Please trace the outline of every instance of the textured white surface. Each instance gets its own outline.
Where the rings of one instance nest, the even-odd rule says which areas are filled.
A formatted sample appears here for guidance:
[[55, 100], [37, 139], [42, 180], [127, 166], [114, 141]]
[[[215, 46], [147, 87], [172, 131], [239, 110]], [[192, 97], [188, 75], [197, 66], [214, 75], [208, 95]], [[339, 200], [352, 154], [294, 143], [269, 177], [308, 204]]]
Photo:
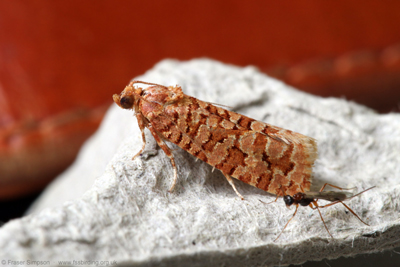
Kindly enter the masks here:
[[[146, 130], [147, 150], [144, 156], [131, 160], [143, 144], [133, 113], [113, 105], [96, 135], [85, 145], [76, 163], [53, 184], [32, 210], [33, 214], [8, 223], [0, 229], [0, 259], [13, 259], [50, 260], [55, 265], [57, 260], [116, 260], [119, 264], [144, 265], [205, 266], [227, 266], [282, 265], [326, 258], [334, 258], [378, 251], [399, 246], [400, 222], [398, 215], [400, 208], [400, 114], [379, 115], [369, 109], [342, 99], [320, 98], [297, 91], [259, 72], [253, 67], [239, 68], [204, 59], [185, 62], [164, 60], [139, 79], [166, 85], [181, 85], [185, 93], [206, 101], [230, 106], [232, 110], [263, 121], [308, 135], [318, 140], [319, 156], [315, 165], [312, 189], [316, 191], [326, 182], [345, 187], [357, 187], [361, 190], [374, 185], [378, 187], [346, 203], [371, 226], [363, 225], [340, 204], [322, 210], [325, 221], [335, 239], [331, 239], [324, 228], [317, 212], [300, 206], [298, 213], [277, 242], [272, 242], [295, 210], [286, 210], [283, 200], [267, 205], [260, 203], [275, 200], [274, 196], [236, 180], [236, 187], [246, 200], [240, 200], [222, 174], [171, 143], [178, 168], [179, 180], [174, 192], [166, 193], [172, 181], [173, 170], [168, 159]], [[115, 88], [111, 93], [119, 93], [124, 88]]]

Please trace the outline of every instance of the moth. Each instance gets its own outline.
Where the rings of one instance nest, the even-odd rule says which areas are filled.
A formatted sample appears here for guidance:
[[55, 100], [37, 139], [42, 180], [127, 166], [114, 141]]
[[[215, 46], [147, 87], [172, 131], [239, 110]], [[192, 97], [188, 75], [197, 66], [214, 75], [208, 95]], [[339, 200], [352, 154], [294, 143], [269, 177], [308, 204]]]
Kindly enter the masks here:
[[[282, 190], [291, 195], [310, 188], [312, 168], [317, 155], [317, 144], [313, 138], [288, 130], [249, 118], [245, 116], [184, 94], [180, 86], [167, 86], [141, 81], [132, 81], [125, 88], [120, 95], [114, 94], [113, 99], [116, 104], [122, 108], [134, 110], [141, 133], [143, 142], [142, 148], [133, 158], [137, 157], [144, 151], [146, 143], [144, 128], [149, 129], [156, 142], [170, 159], [174, 172], [173, 181], [169, 191], [173, 190], [177, 181], [177, 169], [173, 154], [164, 141], [171, 142], [222, 172], [238, 196], [243, 199], [242, 195], [238, 192], [233, 182], [232, 177], [273, 194], [282, 195]], [[143, 84], [150, 86], [146, 88], [136, 87], [135, 84]]]
[[[305, 192], [298, 192], [292, 196], [286, 193], [282, 189], [283, 199], [285, 203], [288, 208], [293, 205], [297, 206], [296, 207], [295, 211], [291, 218], [288, 221], [278, 236], [274, 241], [278, 240], [290, 222], [295, 216], [297, 212], [299, 206], [308, 206], [313, 209], [317, 209], [325, 228], [330, 236], [333, 238], [326, 225], [320, 210], [320, 208], [324, 208], [340, 203], [344, 205], [346, 209], [350, 211], [354, 216], [364, 224], [368, 226], [352, 209], [342, 202], [358, 196], [369, 190], [374, 188], [375, 186], [371, 187], [356, 194], [353, 194], [349, 192], [333, 191], [323, 191], [327, 185], [340, 190], [351, 190], [355, 188], [343, 188], [327, 183], [325, 183], [322, 187], [319, 192], [311, 192], [313, 191]], [[320, 199], [332, 202], [326, 205], [319, 206], [318, 201]], [[276, 198], [274, 202], [279, 198]]]

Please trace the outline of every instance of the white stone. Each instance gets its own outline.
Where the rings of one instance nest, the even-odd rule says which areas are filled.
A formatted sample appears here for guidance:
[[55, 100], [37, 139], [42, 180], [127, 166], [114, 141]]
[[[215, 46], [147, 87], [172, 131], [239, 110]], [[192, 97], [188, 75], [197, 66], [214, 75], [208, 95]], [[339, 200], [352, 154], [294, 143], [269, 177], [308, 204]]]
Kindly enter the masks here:
[[[398, 215], [400, 208], [400, 114], [380, 115], [367, 108], [342, 99], [317, 97], [296, 90], [261, 73], [254, 67], [240, 68], [205, 59], [184, 62], [165, 60], [137, 79], [167, 85], [181, 85], [185, 93], [203, 100], [228, 106], [233, 110], [259, 120], [313, 137], [318, 140], [319, 156], [315, 164], [312, 190], [317, 191], [325, 182], [344, 187], [357, 187], [358, 191], [373, 186], [377, 187], [346, 202], [369, 226], [364, 225], [340, 204], [321, 210], [327, 226], [335, 239], [330, 237], [324, 227], [317, 211], [302, 206], [278, 241], [272, 242], [295, 211], [286, 209], [282, 200], [266, 205], [259, 201], [269, 202], [275, 200], [274, 196], [237, 180], [234, 184], [246, 200], [240, 200], [221, 173], [169, 142], [178, 167], [178, 182], [174, 192], [167, 192], [172, 182], [173, 171], [169, 159], [157, 146], [150, 133], [146, 130], [147, 148], [144, 156], [131, 159], [141, 148], [142, 140], [133, 112], [120, 109], [113, 103], [98, 132], [86, 143], [75, 163], [51, 185], [31, 210], [32, 214], [10, 222], [0, 228], [0, 259], [37, 260], [50, 260], [52, 265], [58, 265], [57, 260], [69, 260], [116, 261], [120, 264], [151, 266], [160, 263], [170, 266], [218, 266], [285, 265], [379, 251], [399, 246], [400, 222]], [[124, 88], [114, 88], [110, 95], [121, 92]]]

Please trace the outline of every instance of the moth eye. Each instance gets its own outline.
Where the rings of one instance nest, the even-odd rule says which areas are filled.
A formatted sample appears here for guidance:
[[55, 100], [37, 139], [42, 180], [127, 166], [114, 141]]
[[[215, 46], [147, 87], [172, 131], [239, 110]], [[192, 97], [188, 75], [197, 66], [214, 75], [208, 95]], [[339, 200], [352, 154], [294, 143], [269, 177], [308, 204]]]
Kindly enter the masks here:
[[133, 104], [134, 100], [133, 102], [133, 97], [129, 96], [125, 96], [120, 99], [120, 104], [124, 109], [128, 109], [132, 108]]

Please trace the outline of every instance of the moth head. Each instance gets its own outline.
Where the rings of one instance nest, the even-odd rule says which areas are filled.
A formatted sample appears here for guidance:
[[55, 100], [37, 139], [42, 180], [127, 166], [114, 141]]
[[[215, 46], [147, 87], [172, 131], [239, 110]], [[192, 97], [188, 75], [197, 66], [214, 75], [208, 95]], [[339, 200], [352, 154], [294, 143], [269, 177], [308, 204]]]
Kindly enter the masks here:
[[121, 93], [120, 95], [114, 94], [113, 97], [113, 101], [119, 106], [124, 109], [133, 109], [135, 105], [135, 99], [137, 99], [138, 98], [134, 96], [136, 95], [140, 95], [140, 93], [142, 89], [140, 88], [135, 88], [131, 86], [127, 86]]

